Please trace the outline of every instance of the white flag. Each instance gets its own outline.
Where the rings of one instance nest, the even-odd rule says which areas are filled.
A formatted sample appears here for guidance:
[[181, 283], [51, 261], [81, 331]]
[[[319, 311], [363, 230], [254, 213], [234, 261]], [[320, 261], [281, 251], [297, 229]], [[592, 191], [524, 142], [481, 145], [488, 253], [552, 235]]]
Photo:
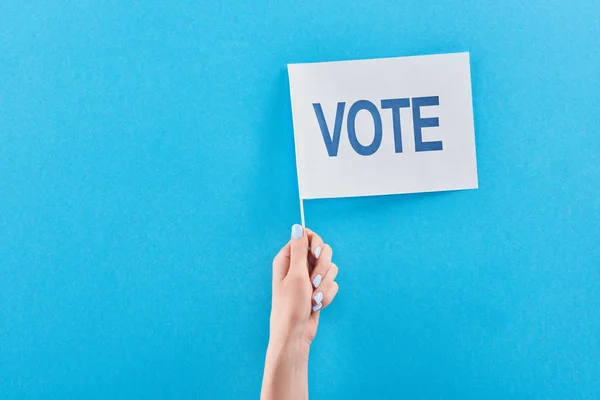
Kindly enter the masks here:
[[411, 193], [478, 188], [469, 61], [469, 53], [288, 65], [292, 106], [299, 190], [302, 199]]

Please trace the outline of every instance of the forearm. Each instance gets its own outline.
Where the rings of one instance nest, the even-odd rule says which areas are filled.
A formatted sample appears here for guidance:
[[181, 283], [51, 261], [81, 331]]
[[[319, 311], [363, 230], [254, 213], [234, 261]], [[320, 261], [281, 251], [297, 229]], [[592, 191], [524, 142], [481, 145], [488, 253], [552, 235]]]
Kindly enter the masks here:
[[261, 400], [304, 400], [308, 399], [308, 359], [309, 347], [304, 344], [289, 344], [279, 345], [274, 343], [270, 343], [267, 351], [261, 396]]

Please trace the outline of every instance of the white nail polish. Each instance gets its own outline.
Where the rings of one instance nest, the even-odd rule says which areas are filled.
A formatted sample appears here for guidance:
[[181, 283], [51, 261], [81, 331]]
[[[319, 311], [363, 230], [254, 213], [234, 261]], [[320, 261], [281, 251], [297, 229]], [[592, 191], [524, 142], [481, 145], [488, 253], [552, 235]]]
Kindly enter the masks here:
[[313, 312], [315, 312], [321, 309], [322, 307], [322, 303], [320, 303], [312, 307]]
[[320, 304], [322, 301], [323, 297], [323, 293], [321, 292], [317, 292], [314, 297], [315, 302], [318, 304]]
[[303, 229], [301, 225], [297, 224], [296, 224], [292, 226], [292, 238], [294, 239], [298, 239], [302, 237], [303, 235]]
[[314, 252], [315, 258], [318, 259], [321, 253], [321, 246], [317, 246]]
[[322, 280], [322, 276], [319, 274], [317, 274], [313, 279], [313, 284], [315, 288], [318, 288]]

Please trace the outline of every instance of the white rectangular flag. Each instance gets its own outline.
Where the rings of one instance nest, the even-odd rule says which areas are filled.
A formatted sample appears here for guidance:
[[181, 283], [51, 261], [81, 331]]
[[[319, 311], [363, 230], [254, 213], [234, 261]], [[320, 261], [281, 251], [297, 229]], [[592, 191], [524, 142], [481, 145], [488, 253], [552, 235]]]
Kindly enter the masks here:
[[288, 65], [300, 196], [304, 199], [395, 194], [478, 188], [469, 61], [469, 53], [452, 54]]

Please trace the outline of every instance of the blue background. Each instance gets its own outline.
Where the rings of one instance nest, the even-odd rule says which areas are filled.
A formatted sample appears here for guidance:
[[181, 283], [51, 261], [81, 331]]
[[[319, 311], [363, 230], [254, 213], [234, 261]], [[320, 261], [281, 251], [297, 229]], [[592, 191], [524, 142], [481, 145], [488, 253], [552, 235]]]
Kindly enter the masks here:
[[0, 397], [32, 399], [243, 399], [258, 398], [268, 334], [271, 260], [299, 219], [287, 63], [470, 51], [480, 190], [306, 202], [307, 223], [331, 244], [339, 271], [340, 294], [324, 313], [310, 361], [311, 399], [600, 399], [600, 3], [531, 0], [446, 2], [244, 1], [45, 1], [1, 1], [0, 9]]

